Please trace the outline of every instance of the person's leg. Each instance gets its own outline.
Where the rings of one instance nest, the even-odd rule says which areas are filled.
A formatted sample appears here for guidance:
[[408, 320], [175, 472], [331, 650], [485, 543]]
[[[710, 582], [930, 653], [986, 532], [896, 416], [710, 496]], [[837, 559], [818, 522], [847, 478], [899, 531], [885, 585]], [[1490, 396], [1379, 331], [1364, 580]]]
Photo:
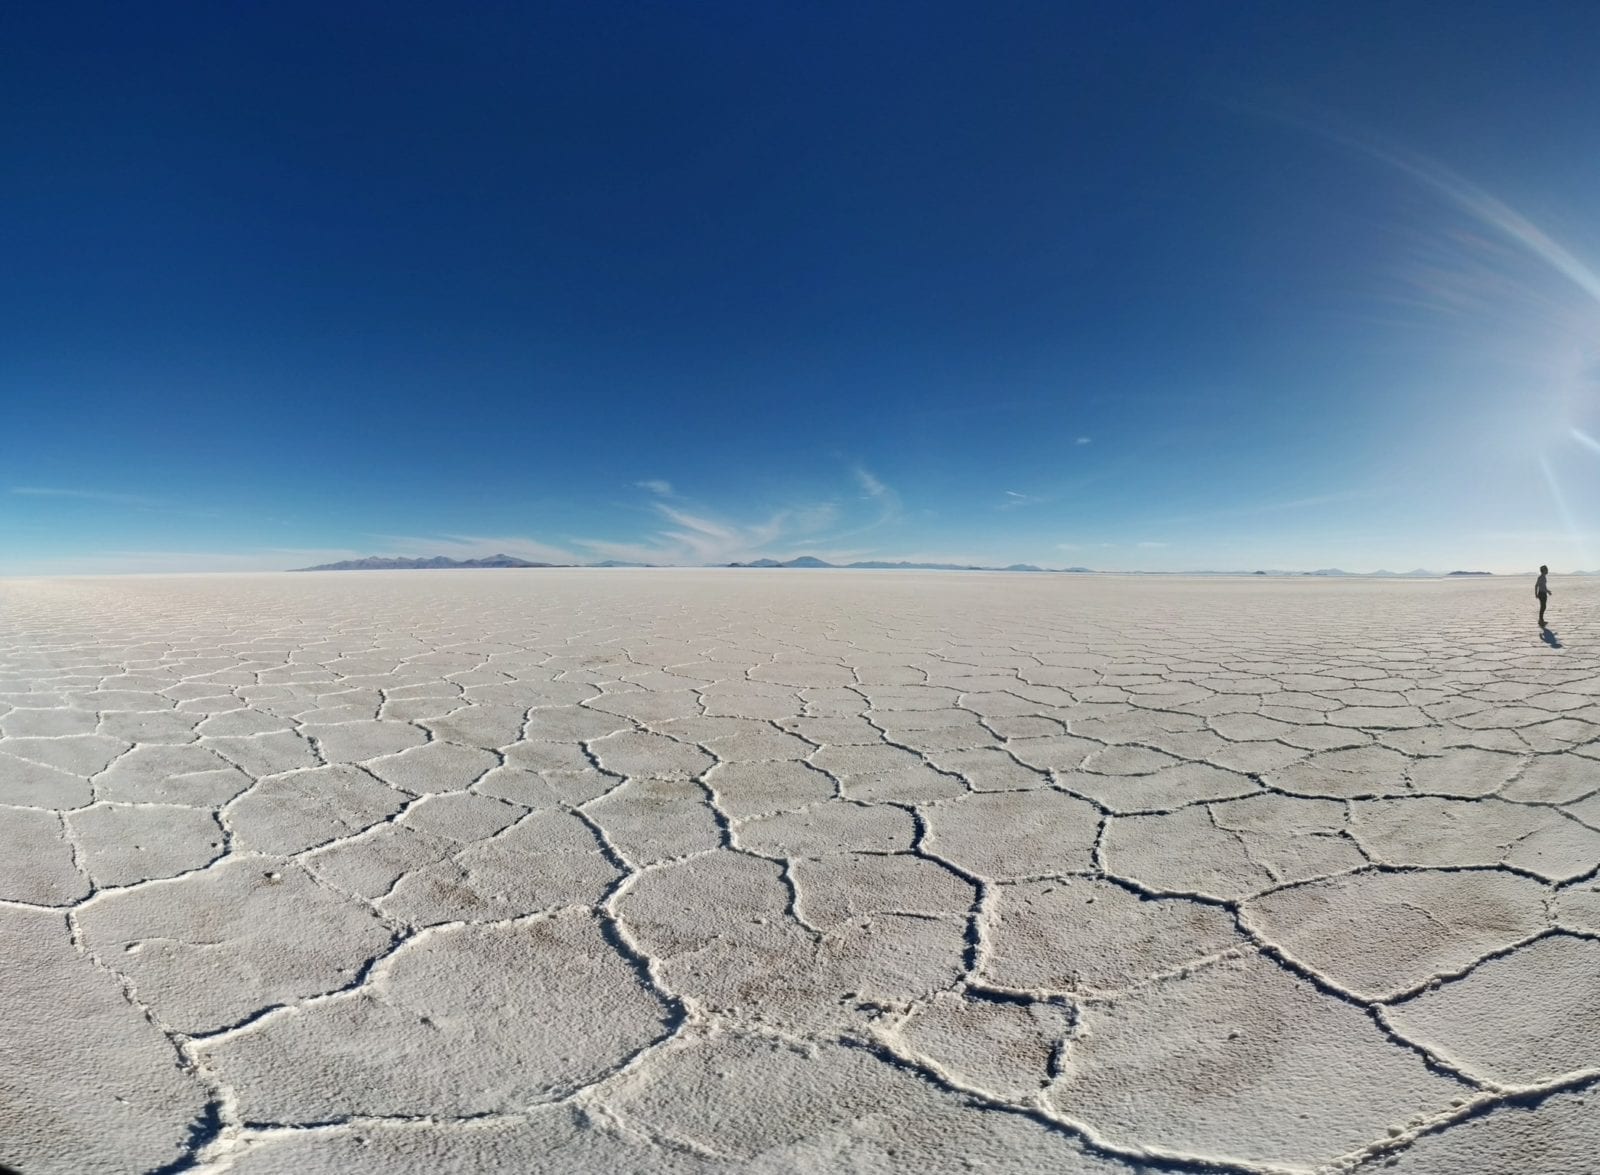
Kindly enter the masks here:
[[1545, 626], [1545, 613], [1548, 597], [1542, 594], [1539, 598], [1539, 611], [1538, 622], [1540, 626]]

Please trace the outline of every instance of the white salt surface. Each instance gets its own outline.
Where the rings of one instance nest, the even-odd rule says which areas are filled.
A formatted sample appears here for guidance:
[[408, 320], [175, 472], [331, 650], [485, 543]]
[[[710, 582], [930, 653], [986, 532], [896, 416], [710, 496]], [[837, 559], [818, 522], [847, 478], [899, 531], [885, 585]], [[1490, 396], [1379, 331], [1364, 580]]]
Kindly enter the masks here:
[[1539, 637], [1528, 581], [1247, 581], [896, 573], [493, 571], [14, 581], [0, 587], [0, 1161], [30, 1175], [189, 1170], [242, 1173], [968, 1171], [1371, 1171], [1577, 1175], [1600, 1165], [1600, 581], [1557, 583], [1551, 639]]

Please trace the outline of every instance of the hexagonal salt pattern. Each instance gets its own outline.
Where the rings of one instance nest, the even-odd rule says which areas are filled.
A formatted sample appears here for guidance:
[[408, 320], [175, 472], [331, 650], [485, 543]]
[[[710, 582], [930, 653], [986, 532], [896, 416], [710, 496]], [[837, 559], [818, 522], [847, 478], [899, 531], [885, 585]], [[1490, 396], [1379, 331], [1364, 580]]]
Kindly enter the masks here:
[[1571, 1173], [1590, 1169], [1600, 1140], [1600, 583], [1564, 584], [1559, 645], [1536, 639], [1521, 582], [1200, 581], [1068, 576], [562, 570], [3, 582], [0, 589], [0, 955], [10, 1006], [0, 1040], [0, 1164], [33, 1173], [184, 1170], [271, 1173], [898, 1171]]

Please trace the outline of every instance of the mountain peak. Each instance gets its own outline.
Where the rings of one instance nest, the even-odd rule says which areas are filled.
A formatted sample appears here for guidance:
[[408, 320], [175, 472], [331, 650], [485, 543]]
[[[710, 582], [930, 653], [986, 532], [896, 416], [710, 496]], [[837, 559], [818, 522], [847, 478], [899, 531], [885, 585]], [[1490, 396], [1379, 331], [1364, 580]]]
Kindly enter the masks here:
[[307, 567], [290, 569], [294, 571], [325, 571], [502, 568], [545, 568], [557, 565], [524, 560], [501, 553], [489, 556], [463, 560], [442, 556], [420, 557], [400, 557], [370, 556]]

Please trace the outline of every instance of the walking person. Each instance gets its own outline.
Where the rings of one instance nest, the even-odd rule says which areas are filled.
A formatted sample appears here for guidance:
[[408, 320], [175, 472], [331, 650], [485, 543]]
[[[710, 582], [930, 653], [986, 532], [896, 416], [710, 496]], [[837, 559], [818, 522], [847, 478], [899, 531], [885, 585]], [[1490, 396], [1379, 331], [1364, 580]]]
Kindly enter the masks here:
[[1546, 627], [1545, 614], [1548, 598], [1551, 593], [1547, 583], [1548, 567], [1541, 565], [1534, 589], [1534, 593], [1539, 602], [1539, 608], [1538, 623], [1541, 628]]

